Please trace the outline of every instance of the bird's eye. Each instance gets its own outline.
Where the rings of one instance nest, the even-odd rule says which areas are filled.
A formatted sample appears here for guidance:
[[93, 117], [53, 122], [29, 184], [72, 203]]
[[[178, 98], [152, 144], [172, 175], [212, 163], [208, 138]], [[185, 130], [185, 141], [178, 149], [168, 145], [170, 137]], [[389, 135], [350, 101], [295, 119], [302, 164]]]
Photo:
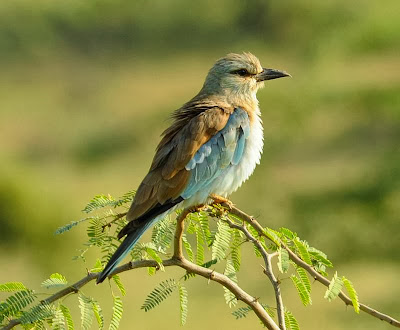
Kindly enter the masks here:
[[236, 74], [243, 77], [243, 76], [247, 76], [251, 74], [245, 69], [238, 69], [240, 70], [236, 70], [231, 72], [232, 74]]

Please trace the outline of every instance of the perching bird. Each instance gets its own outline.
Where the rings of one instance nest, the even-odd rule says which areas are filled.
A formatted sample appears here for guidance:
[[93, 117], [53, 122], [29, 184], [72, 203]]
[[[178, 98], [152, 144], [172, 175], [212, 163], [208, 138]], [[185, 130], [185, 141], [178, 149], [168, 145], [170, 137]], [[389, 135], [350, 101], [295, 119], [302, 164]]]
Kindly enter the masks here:
[[241, 54], [230, 54], [218, 60], [210, 70], [201, 91], [191, 100], [175, 111], [172, 117], [174, 121], [170, 127], [164, 131], [149, 171], [140, 185], [126, 217], [129, 222], [118, 234], [118, 239], [126, 236], [98, 278], [97, 283], [103, 282], [149, 227], [169, 213], [178, 208], [186, 208], [204, 204], [210, 201], [210, 194], [226, 197], [238, 189], [241, 185], [253, 172], [260, 159], [263, 146], [263, 129], [256, 94], [259, 88], [264, 86], [264, 81], [289, 76], [286, 72], [262, 67], [259, 60], [249, 52]]

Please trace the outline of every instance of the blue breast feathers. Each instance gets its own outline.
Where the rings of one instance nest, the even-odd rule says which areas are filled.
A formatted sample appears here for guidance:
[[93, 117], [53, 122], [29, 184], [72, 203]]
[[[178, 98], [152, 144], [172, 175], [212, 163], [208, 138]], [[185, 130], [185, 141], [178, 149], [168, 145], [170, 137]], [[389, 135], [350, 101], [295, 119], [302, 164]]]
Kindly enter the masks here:
[[184, 199], [188, 199], [200, 190], [208, 186], [229, 167], [238, 164], [242, 158], [244, 151], [247, 139], [250, 133], [250, 127], [249, 118], [247, 112], [237, 107], [230, 117], [224, 128], [212, 137], [209, 141], [202, 145], [190, 161], [185, 165], [186, 170], [191, 171], [189, 182], [185, 189], [181, 195]]

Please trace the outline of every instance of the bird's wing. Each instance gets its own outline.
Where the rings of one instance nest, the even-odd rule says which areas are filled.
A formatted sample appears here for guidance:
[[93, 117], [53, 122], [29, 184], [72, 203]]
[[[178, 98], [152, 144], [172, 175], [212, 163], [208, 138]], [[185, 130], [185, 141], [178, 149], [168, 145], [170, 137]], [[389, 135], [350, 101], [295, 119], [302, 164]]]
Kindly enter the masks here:
[[237, 164], [242, 156], [246, 139], [249, 133], [249, 119], [246, 111], [237, 108], [231, 111], [218, 107], [214, 107], [199, 113], [185, 123], [181, 123], [181, 127], [171, 126], [164, 134], [164, 138], [159, 145], [150, 170], [140, 185], [127, 216], [130, 223], [120, 233], [119, 238], [128, 233], [140, 224], [132, 220], [153, 217], [164, 212], [182, 200], [189, 198], [216, 178], [222, 170], [231, 164]]
[[247, 112], [237, 107], [229, 118], [224, 128], [217, 132], [210, 140], [203, 144], [187, 164], [186, 163], [185, 169], [190, 172], [190, 177], [187, 185], [181, 195], [182, 199], [188, 199], [202, 189], [208, 186], [229, 166], [238, 164], [243, 156], [246, 140], [250, 132], [250, 124]]

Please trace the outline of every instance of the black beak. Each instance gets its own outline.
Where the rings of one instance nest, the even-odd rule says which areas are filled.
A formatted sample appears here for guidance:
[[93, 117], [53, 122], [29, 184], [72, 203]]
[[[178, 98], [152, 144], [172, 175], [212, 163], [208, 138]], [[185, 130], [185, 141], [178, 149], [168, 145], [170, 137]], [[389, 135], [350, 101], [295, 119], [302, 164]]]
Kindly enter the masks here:
[[264, 68], [262, 72], [256, 75], [256, 78], [257, 82], [261, 82], [262, 81], [275, 79], [285, 77], [290, 77], [292, 76], [288, 73], [287, 72], [273, 69], [270, 69]]

